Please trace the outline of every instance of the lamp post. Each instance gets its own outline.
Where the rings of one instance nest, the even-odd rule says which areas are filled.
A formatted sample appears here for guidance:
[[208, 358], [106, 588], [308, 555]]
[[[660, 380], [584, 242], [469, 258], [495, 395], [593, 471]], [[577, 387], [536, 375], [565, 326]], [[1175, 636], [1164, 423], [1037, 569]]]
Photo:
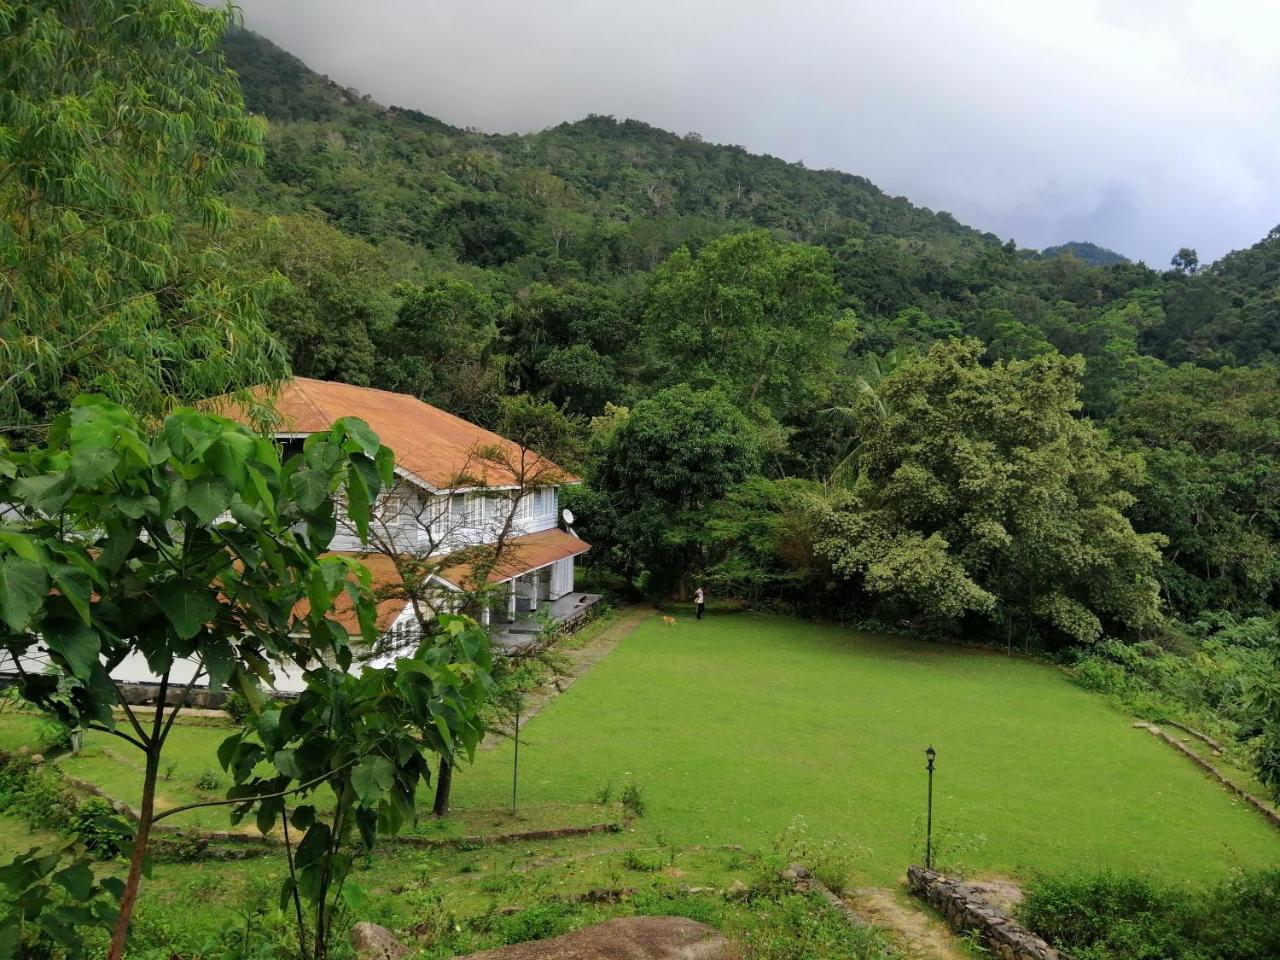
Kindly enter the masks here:
[[930, 745], [926, 750], [928, 782], [925, 865], [926, 869], [932, 869], [932, 845], [931, 841], [932, 827], [932, 802], [934, 765], [937, 751]]

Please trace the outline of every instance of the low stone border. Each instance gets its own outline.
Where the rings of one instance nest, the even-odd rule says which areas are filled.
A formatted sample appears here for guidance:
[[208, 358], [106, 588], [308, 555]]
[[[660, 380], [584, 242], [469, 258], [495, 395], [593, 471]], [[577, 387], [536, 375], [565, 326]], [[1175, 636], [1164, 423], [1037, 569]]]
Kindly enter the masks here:
[[932, 870], [912, 865], [907, 872], [907, 881], [910, 892], [927, 903], [940, 913], [952, 929], [958, 932], [976, 932], [998, 960], [1071, 960], [1067, 956], [1009, 918], [986, 899], [976, 894], [969, 885]]
[[866, 920], [815, 876], [805, 865], [793, 863], [781, 872], [780, 877], [785, 881], [792, 883], [797, 892], [816, 892], [851, 925], [858, 927], [868, 927]]
[[1221, 783], [1260, 813], [1275, 827], [1280, 828], [1280, 812], [1252, 794], [1244, 787], [1226, 776], [1216, 767], [1176, 738], [1163, 731], [1155, 724], [1139, 721], [1134, 724], [1134, 728], [1143, 729], [1172, 746], [1190, 759], [1212, 777]]
[[608, 822], [575, 827], [554, 828], [485, 836], [449, 837], [420, 837], [395, 835], [380, 838], [379, 842], [421, 848], [459, 848], [480, 847], [501, 844], [556, 839], [604, 833], [618, 833], [624, 829], [625, 824]]
[[1224, 751], [1222, 745], [1212, 738], [1200, 731], [1174, 720], [1165, 720], [1164, 723], [1174, 727], [1196, 738], [1207, 745], [1220, 754]]

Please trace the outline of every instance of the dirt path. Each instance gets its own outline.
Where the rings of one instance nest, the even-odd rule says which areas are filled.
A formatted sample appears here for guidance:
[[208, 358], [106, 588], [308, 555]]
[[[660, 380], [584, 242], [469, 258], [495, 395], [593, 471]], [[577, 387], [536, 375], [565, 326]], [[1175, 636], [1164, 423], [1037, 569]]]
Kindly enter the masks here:
[[[654, 608], [647, 603], [619, 608], [600, 632], [579, 646], [565, 646], [558, 651], [565, 662], [564, 673], [555, 677], [548, 683], [527, 695], [521, 715], [522, 725], [535, 716], [553, 699], [562, 693], [609, 653], [640, 624], [655, 614]], [[480, 750], [490, 750], [503, 741], [505, 737], [490, 735], [480, 745]]]
[[942, 921], [905, 893], [888, 888], [859, 888], [846, 895], [845, 902], [869, 922], [890, 931], [897, 940], [904, 956], [912, 960], [972, 960], [973, 955], [965, 950], [959, 940]]

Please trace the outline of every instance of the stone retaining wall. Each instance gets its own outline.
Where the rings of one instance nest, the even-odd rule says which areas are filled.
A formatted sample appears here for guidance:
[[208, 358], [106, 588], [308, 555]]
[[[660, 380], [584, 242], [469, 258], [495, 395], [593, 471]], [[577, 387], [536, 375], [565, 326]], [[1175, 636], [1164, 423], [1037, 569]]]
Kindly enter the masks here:
[[958, 932], [975, 932], [998, 960], [1070, 960], [1067, 956], [1012, 920], [967, 884], [919, 866], [910, 866], [907, 873], [908, 887], [911, 893], [926, 902], [941, 914], [952, 929]]

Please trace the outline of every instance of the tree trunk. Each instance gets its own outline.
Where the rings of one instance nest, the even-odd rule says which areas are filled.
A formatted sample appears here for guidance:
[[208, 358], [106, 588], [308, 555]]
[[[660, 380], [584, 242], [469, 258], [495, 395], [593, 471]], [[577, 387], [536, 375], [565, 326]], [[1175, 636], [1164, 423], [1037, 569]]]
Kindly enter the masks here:
[[439, 765], [434, 803], [432, 812], [435, 817], [444, 817], [448, 815], [449, 809], [449, 801], [453, 772], [451, 763], [442, 756]]
[[154, 801], [159, 765], [159, 745], [154, 745], [146, 752], [146, 763], [139, 821], [134, 840], [127, 877], [116, 923], [112, 934], [107, 960], [121, 960], [140, 886], [143, 866], [146, 855], [154, 810]]

